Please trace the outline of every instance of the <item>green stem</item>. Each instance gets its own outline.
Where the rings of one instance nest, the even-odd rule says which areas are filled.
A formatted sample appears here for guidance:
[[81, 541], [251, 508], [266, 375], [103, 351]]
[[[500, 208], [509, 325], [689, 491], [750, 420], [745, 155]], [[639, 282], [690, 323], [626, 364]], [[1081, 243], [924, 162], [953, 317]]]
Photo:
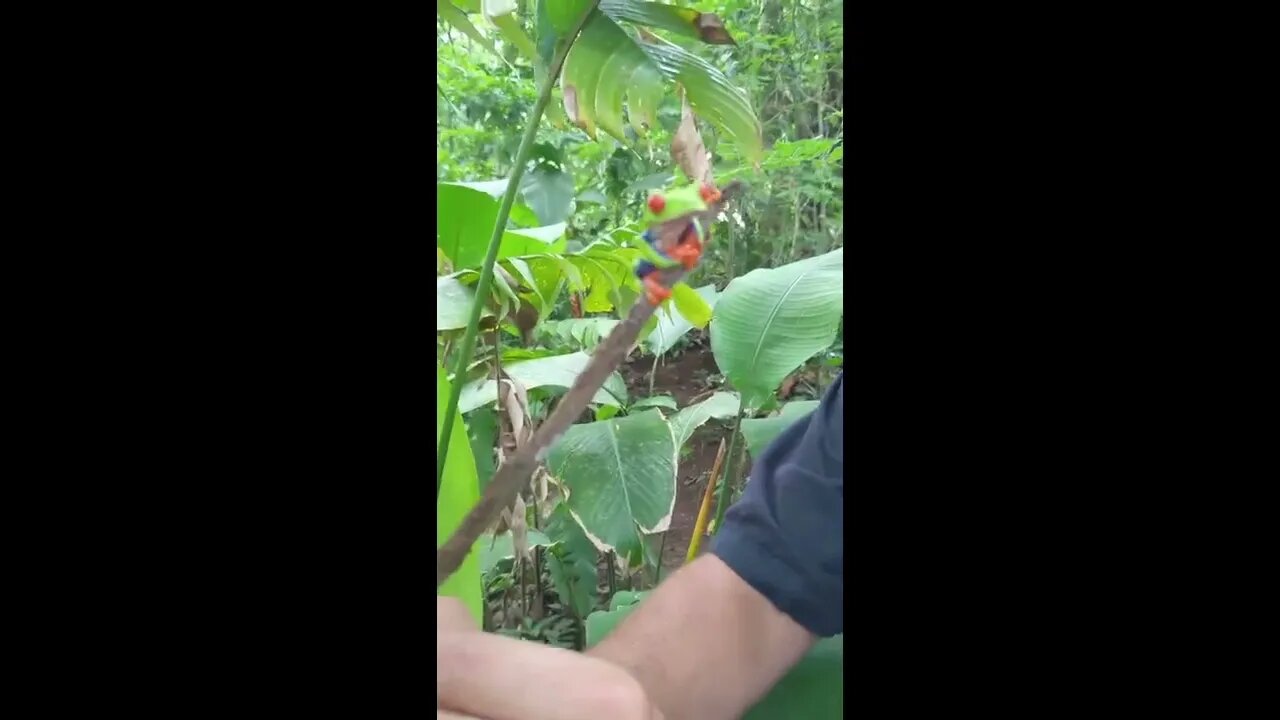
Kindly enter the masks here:
[[718, 534], [721, 529], [726, 511], [730, 500], [730, 488], [736, 476], [736, 471], [740, 465], [737, 461], [737, 447], [743, 413], [741, 409], [735, 420], [725, 460], [726, 466], [722, 478], [722, 482], [718, 491], [716, 515], [712, 535]]
[[484, 301], [489, 295], [496, 259], [510, 212], [536, 138], [538, 127], [566, 57], [579, 32], [599, 3], [595, 0], [589, 4], [571, 32], [559, 42], [533, 110], [530, 114], [502, 200], [475, 291], [476, 302], [472, 305], [470, 318], [460, 345], [453, 373], [451, 389], [437, 451], [437, 499], [441, 489], [450, 438], [465, 377], [465, 370], [474, 350]]

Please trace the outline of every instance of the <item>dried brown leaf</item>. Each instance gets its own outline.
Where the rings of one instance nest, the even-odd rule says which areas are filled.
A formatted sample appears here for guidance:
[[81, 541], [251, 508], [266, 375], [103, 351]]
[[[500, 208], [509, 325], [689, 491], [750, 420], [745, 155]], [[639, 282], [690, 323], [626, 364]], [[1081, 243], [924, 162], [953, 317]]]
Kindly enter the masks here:
[[700, 13], [694, 24], [701, 39], [708, 44], [737, 45], [728, 32], [719, 16], [713, 13]]
[[712, 184], [712, 170], [709, 154], [697, 128], [695, 116], [686, 97], [682, 95], [682, 120], [673, 137], [671, 148], [672, 157], [676, 164], [692, 182]]

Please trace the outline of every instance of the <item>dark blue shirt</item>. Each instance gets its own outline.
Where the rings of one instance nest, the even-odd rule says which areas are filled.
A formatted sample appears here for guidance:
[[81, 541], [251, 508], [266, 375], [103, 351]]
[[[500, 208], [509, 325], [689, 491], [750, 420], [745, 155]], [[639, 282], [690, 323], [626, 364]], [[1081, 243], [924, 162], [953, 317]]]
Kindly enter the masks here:
[[843, 445], [843, 374], [826, 391], [818, 408], [780, 434], [753, 463], [749, 481], [740, 500], [727, 510], [723, 529], [716, 534], [711, 551], [780, 610], [818, 636], [830, 636], [843, 632]]

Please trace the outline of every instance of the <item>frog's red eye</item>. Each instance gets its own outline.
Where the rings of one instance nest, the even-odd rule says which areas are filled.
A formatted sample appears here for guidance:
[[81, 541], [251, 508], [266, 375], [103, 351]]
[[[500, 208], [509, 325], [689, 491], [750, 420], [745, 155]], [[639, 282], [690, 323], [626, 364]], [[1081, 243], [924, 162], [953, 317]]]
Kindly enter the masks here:
[[648, 206], [651, 212], [657, 214], [662, 212], [666, 205], [665, 197], [658, 193], [654, 193], [648, 200]]
[[720, 192], [708, 184], [703, 184], [700, 189], [700, 195], [704, 202], [711, 203], [718, 201], [720, 198]]

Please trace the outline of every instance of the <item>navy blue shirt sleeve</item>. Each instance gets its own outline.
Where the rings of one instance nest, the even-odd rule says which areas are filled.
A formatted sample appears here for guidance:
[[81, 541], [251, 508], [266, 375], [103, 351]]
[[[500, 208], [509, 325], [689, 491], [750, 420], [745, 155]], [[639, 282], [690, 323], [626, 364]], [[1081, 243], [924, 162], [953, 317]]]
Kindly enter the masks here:
[[726, 513], [724, 527], [716, 534], [711, 550], [745, 581], [802, 626], [821, 637], [843, 633], [843, 444], [843, 374], [828, 389], [816, 411], [787, 428], [755, 459], [744, 494]]

